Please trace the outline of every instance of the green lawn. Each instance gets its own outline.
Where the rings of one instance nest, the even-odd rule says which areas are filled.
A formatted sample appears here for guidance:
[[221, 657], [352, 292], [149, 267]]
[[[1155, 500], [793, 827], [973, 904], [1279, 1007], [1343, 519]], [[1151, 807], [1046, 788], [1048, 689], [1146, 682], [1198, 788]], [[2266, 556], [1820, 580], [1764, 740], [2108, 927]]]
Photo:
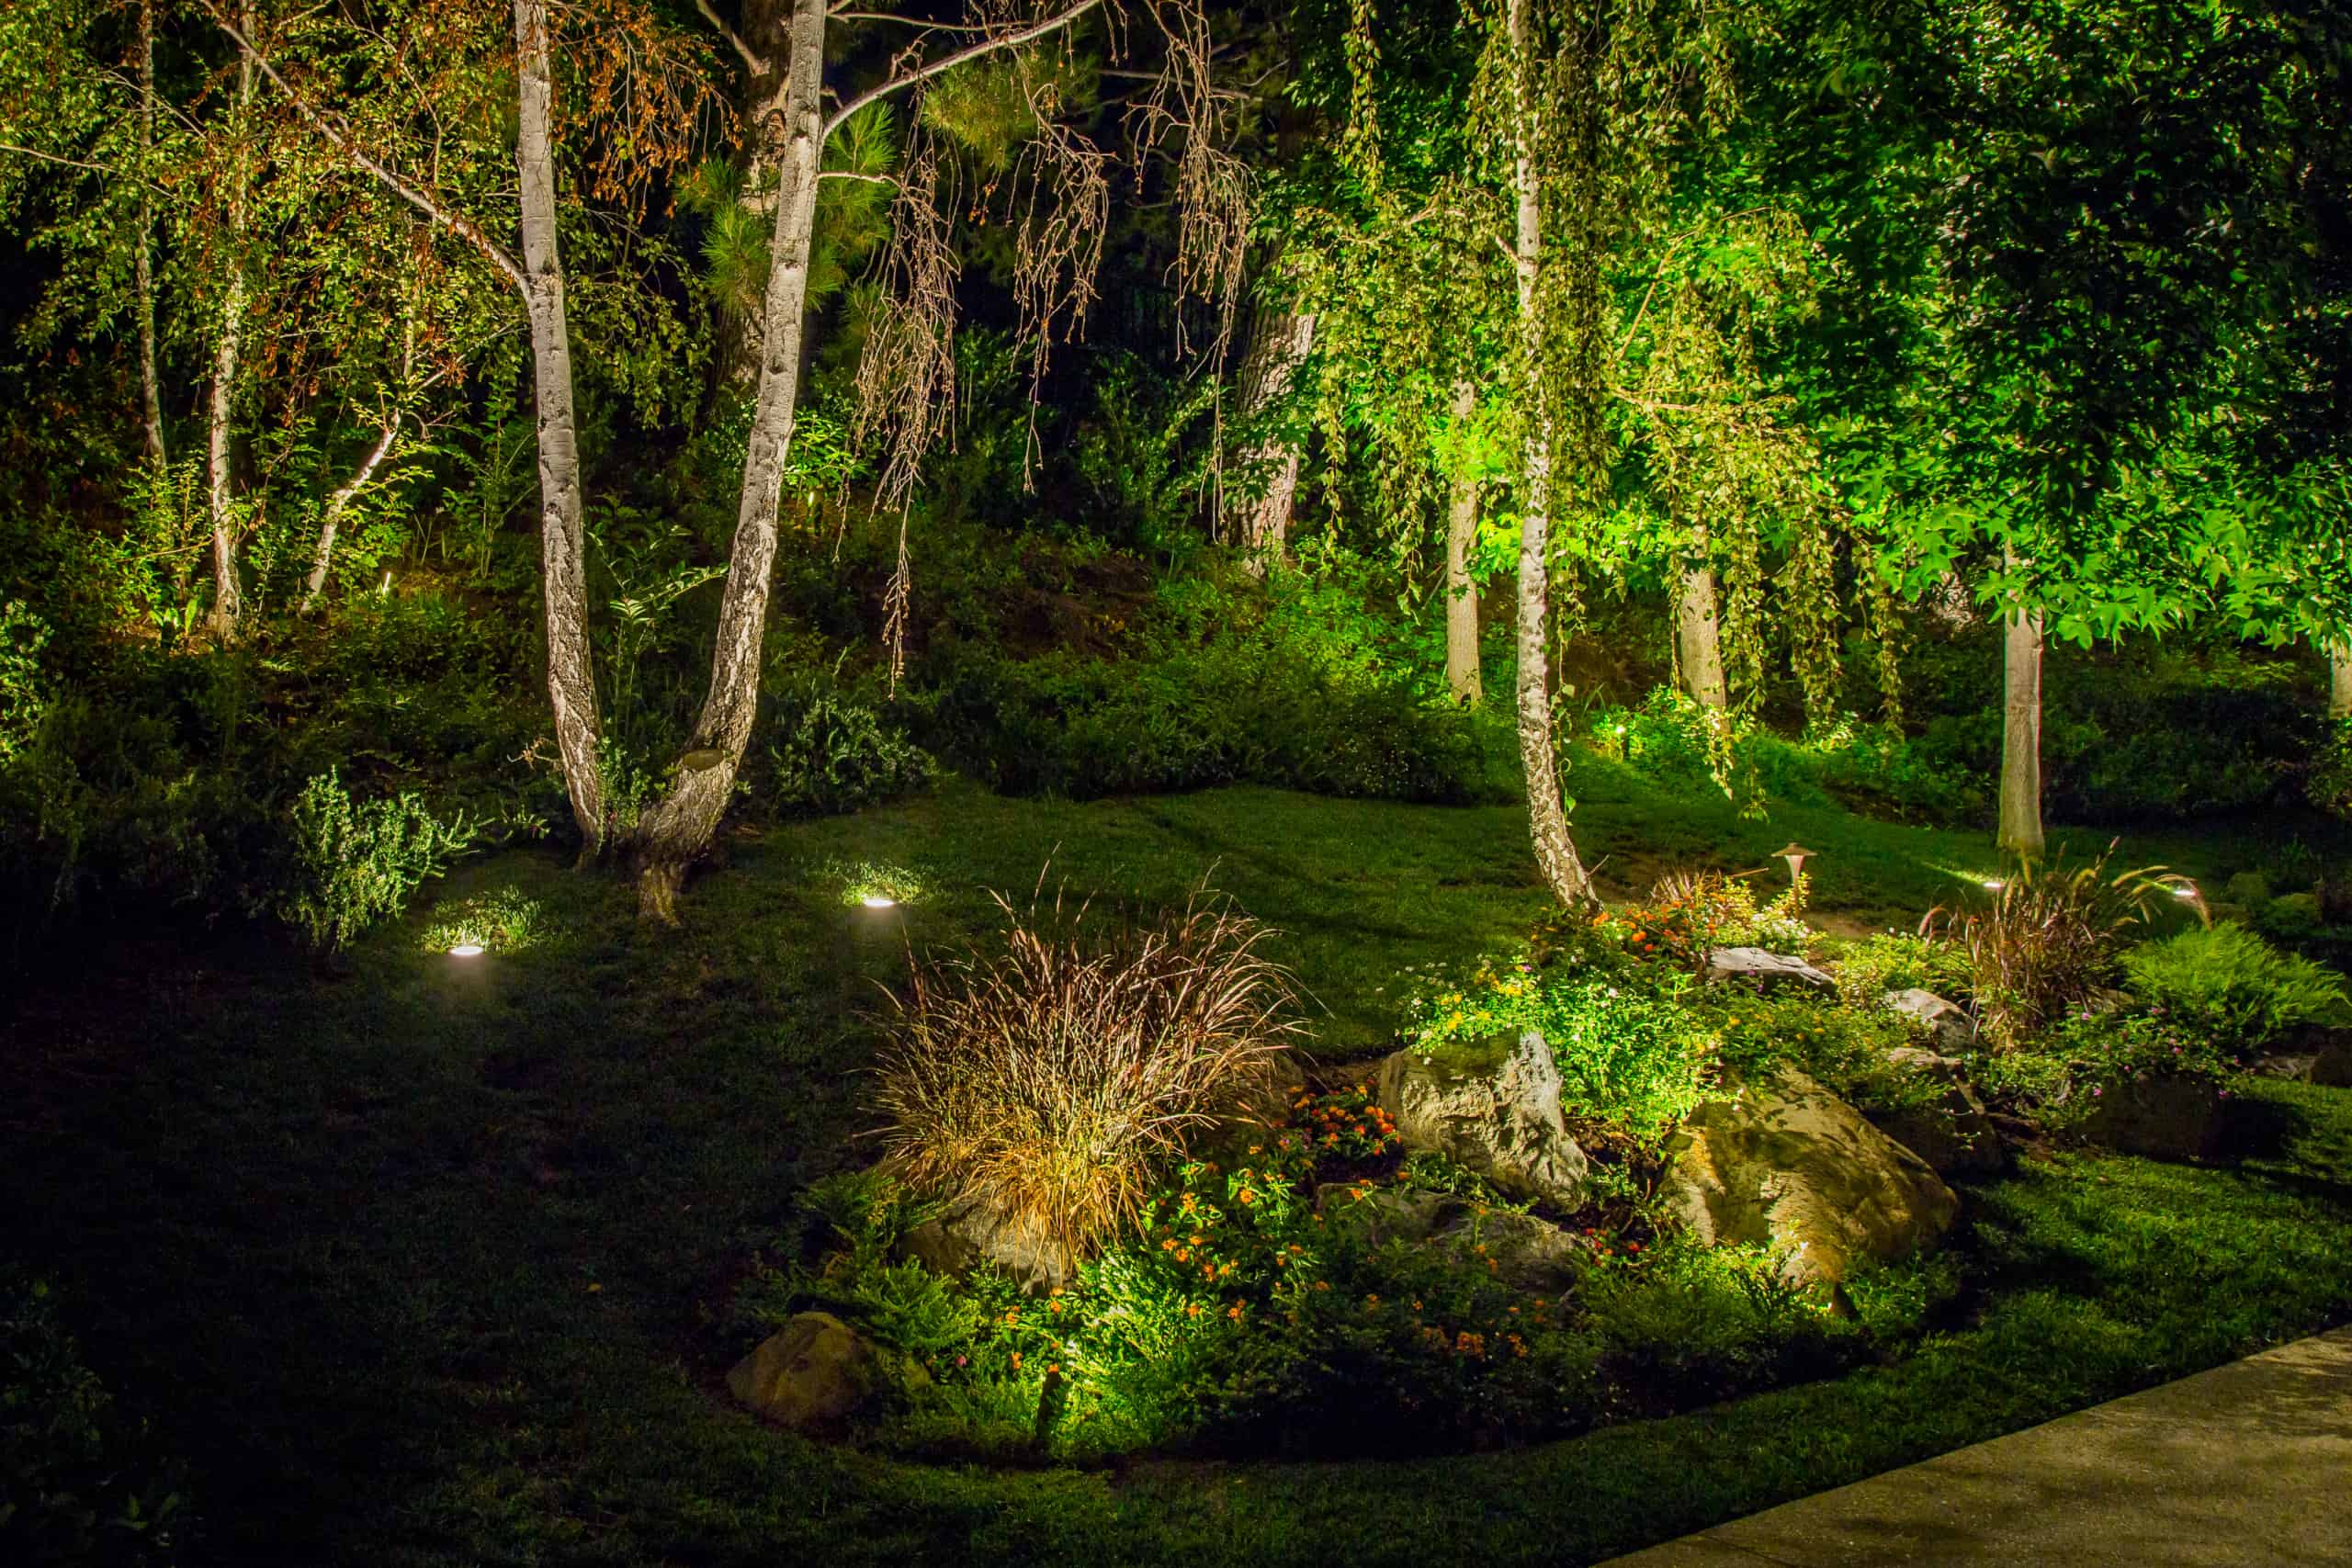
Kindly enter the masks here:
[[[1394, 1464], [1139, 1464], [1115, 1470], [1005, 1472], [918, 1466], [809, 1444], [758, 1425], [715, 1391], [743, 1342], [711, 1325], [734, 1280], [810, 1178], [852, 1161], [872, 981], [897, 972], [904, 948], [984, 928], [989, 886], [1026, 898], [1047, 858], [1071, 896], [1146, 908], [1177, 900], [1202, 874], [1285, 932], [1279, 952], [1325, 1007], [1317, 1048], [1335, 1060], [1381, 1049], [1402, 969], [1509, 941], [1542, 906], [1518, 811], [1328, 801], [1261, 789], [1077, 805], [1003, 801], [962, 786], [910, 806], [735, 840], [729, 864], [693, 889], [678, 932], [639, 929], [626, 887], [525, 852], [468, 865], [445, 895], [520, 882], [571, 931], [557, 947], [467, 964], [413, 951], [420, 918], [362, 946], [347, 976], [324, 981], [276, 946], [232, 941], [204, 963], [105, 953], [96, 980], [37, 997], [11, 1029], [16, 1092], [0, 1111], [0, 1258], [54, 1276], [96, 1370], [189, 1460], [211, 1561], [425, 1564], [1007, 1562], [1586, 1562], [2004, 1430], [2341, 1319], [2352, 1303], [2352, 1093], [2269, 1085], [2241, 1109], [2259, 1154], [2232, 1169], [2069, 1156], [1970, 1194], [1972, 1289], [1946, 1331], [1903, 1361], [1666, 1421], [1632, 1423], [1540, 1449]], [[1905, 923], [1990, 857], [1973, 836], [1890, 828], [1822, 809], [1745, 824], [1715, 801], [1668, 797], [1621, 770], [1588, 764], [1575, 777], [1585, 843], [1636, 881], [1679, 856], [1745, 869], [1792, 835], [1817, 851], [1816, 899], [1858, 924]], [[906, 868], [928, 891], [899, 912], [844, 907], [840, 863]], [[2258, 860], [2261, 839], [2215, 834], [2155, 849], [2199, 875]]]

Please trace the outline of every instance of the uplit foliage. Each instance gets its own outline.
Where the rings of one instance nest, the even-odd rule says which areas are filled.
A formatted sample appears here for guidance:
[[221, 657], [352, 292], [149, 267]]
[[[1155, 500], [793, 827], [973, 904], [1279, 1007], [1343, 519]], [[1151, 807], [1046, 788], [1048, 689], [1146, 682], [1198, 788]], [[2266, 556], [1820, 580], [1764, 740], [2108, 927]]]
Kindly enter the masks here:
[[1922, 924], [1922, 935], [1947, 935], [1969, 958], [1973, 993], [1985, 1038], [2001, 1049], [2014, 1049], [2030, 1041], [2042, 1027], [2116, 980], [2121, 952], [2132, 929], [2147, 925], [2186, 883], [2158, 867], [2108, 872], [2112, 845], [2095, 860], [2069, 870], [2060, 857], [2046, 863], [2024, 863], [2006, 877], [1986, 909], [1931, 911]]
[[510, 884], [488, 893], [435, 906], [419, 941], [423, 952], [443, 954], [460, 945], [470, 945], [506, 954], [526, 952], [546, 941], [551, 930], [545, 905]]
[[273, 897], [273, 912], [300, 933], [315, 953], [334, 953], [375, 923], [400, 911], [418, 886], [439, 873], [474, 840], [478, 826], [462, 813], [447, 821], [435, 818], [419, 796], [409, 793], [365, 802], [355, 801], [333, 770], [310, 781], [287, 814], [288, 864], [284, 884]]
[[2306, 958], [2280, 953], [2242, 925], [2213, 924], [2137, 947], [2125, 953], [2122, 965], [2133, 993], [2180, 1029], [2199, 1034], [2222, 1052], [2259, 1052], [2299, 1026], [2342, 1023], [2352, 1011], [2343, 976]]
[[1203, 892], [1183, 910], [1143, 930], [1123, 934], [1055, 905], [1019, 913], [999, 897], [1005, 924], [1003, 951], [919, 964], [894, 1008], [872, 1103], [887, 1121], [880, 1137], [886, 1168], [920, 1190], [1035, 1225], [1075, 1258], [1130, 1231], [1141, 1214], [1156, 1173], [1216, 1117], [1264, 1087], [1273, 1061], [1297, 1030], [1287, 974], [1261, 955], [1265, 929]]

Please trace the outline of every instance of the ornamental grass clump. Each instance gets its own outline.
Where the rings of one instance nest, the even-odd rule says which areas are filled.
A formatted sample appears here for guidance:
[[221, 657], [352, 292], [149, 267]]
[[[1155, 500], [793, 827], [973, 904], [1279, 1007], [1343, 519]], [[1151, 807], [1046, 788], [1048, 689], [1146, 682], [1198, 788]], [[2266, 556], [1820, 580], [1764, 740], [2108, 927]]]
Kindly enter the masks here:
[[1289, 1017], [1296, 1000], [1287, 972], [1261, 953], [1269, 930], [1225, 903], [1198, 895], [1181, 911], [1141, 931], [1098, 937], [1081, 910], [1065, 921], [1059, 908], [1021, 915], [999, 897], [1007, 924], [1002, 952], [915, 964], [911, 985], [897, 1004], [872, 1105], [883, 1114], [884, 1169], [919, 1190], [1040, 1229], [1077, 1258], [1133, 1228], [1165, 1168], [1182, 1154], [1187, 1139], [1270, 1086], [1272, 1065], [1300, 1026]]
[[2130, 930], [2150, 923], [2155, 909], [2190, 884], [2157, 866], [2108, 873], [2112, 843], [2097, 859], [2070, 872], [2063, 869], [2063, 853], [2047, 864], [2027, 862], [2002, 883], [1990, 908], [1961, 915], [1939, 906], [1921, 921], [1921, 935], [1953, 940], [1967, 955], [1984, 1036], [2000, 1049], [2015, 1049], [2074, 1007], [2090, 1000], [2117, 978], [2120, 953]]

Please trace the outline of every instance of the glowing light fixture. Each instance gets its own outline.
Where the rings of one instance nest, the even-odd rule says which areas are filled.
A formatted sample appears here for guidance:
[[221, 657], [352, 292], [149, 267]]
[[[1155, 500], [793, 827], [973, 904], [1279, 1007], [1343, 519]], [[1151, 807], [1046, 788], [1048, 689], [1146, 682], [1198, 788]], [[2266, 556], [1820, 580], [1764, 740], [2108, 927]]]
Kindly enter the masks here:
[[2192, 884], [2184, 884], [2174, 887], [2173, 893], [2176, 897], [2192, 899], [2198, 897], [2198, 891]]
[[1776, 854], [1786, 862], [1793, 883], [1802, 877], [1804, 863], [1816, 853], [1792, 840]]
[[481, 955], [487, 950], [482, 943], [469, 941], [456, 943], [449, 948], [448, 952], [451, 956], [463, 958]]
[[2004, 880], [1997, 878], [1987, 878], [1983, 881], [1982, 886], [1988, 890], [1998, 891], [2005, 886]]
[[872, 909], [888, 908], [896, 906], [897, 900], [888, 897], [876, 894], [868, 894], [862, 897], [861, 902], [864, 907]]

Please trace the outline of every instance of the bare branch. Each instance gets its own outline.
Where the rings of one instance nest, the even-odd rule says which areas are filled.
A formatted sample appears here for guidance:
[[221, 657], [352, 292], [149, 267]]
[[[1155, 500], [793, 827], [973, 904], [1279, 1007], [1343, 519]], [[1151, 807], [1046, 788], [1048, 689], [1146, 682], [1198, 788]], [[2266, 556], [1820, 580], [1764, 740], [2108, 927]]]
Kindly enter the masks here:
[[718, 15], [708, 0], [694, 0], [698, 13], [726, 39], [753, 76], [764, 75], [770, 71], [769, 62], [749, 48], [747, 44]]
[[145, 181], [128, 175], [118, 167], [90, 163], [10, 143], [0, 142], [0, 153], [13, 153], [46, 163], [103, 175], [118, 179], [125, 180], [151, 190], [156, 188]]
[[822, 171], [819, 176], [820, 180], [846, 179], [893, 186], [899, 186], [899, 181], [893, 176], [883, 175], [843, 170]]
[[428, 195], [365, 152], [335, 119], [310, 104], [209, 0], [200, 0], [216, 25], [287, 98], [298, 114], [363, 170], [437, 224], [476, 247], [520, 292], [528, 295], [527, 283], [520, 265], [477, 225], [461, 214], [448, 211]]
[[887, 21], [933, 31], [975, 33], [988, 31], [988, 24], [962, 24], [933, 21], [890, 13], [849, 11], [836, 9], [828, 12], [830, 19], [837, 21]]
[[1102, 0], [1079, 0], [1078, 4], [1053, 17], [1015, 31], [991, 36], [932, 63], [892, 77], [848, 103], [827, 120], [822, 135], [829, 137], [865, 107], [906, 87], [989, 53], [1028, 43], [1063, 28], [1099, 7]]

